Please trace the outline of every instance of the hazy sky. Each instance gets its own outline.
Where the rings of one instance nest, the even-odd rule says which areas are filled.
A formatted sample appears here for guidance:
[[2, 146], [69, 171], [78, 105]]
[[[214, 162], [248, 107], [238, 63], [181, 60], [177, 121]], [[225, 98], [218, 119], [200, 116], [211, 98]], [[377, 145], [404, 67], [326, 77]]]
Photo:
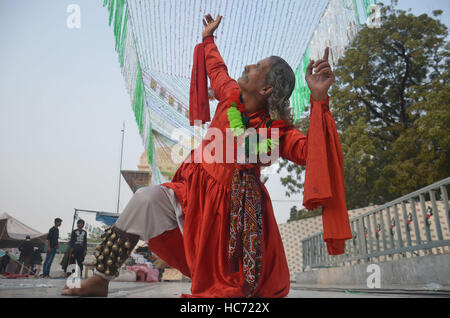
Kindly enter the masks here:
[[[122, 170], [135, 170], [140, 156], [144, 150], [136, 125], [114, 47], [113, 31], [108, 25], [107, 9], [102, 7], [103, 0], [0, 0], [0, 150], [0, 212], [6, 212], [39, 231], [45, 232], [50, 228], [55, 217], [63, 218], [63, 224], [60, 231], [62, 238], [70, 231], [74, 208], [116, 212], [122, 122], [125, 121], [126, 130]], [[286, 222], [292, 202], [281, 203], [275, 200], [296, 199], [301, 205], [301, 195], [291, 198], [284, 197], [284, 189], [276, 176], [272, 176], [266, 185], [271, 195], [278, 224]], [[437, 8], [445, 10], [441, 20], [449, 25], [450, 2], [446, 0], [399, 0], [399, 6], [404, 9], [411, 7], [414, 14], [429, 13]], [[66, 25], [68, 5], [75, 3], [81, 7], [81, 29], [68, 29]], [[132, 194], [125, 181], [121, 180], [120, 212], [124, 208]], [[89, 223], [93, 217], [83, 216]]]

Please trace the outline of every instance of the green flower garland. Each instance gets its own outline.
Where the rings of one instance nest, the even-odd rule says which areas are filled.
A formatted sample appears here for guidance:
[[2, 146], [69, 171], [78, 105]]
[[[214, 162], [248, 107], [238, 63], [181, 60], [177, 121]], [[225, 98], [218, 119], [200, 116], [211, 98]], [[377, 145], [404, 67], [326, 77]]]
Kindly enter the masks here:
[[237, 137], [244, 133], [246, 127], [243, 122], [242, 120], [242, 116], [241, 112], [237, 109], [237, 107], [236, 103], [232, 102], [230, 107], [227, 111], [227, 115], [230, 123], [230, 127], [233, 132], [234, 136]]
[[[231, 102], [230, 107], [227, 111], [227, 114], [231, 129], [235, 137], [242, 135], [245, 131], [249, 124], [249, 118], [241, 113], [238, 109], [236, 102]], [[257, 134], [257, 142], [251, 150], [253, 154], [266, 154], [274, 148], [274, 147], [279, 145], [279, 141], [275, 139], [267, 138], [259, 142], [260, 136], [261, 135]], [[249, 136], [246, 136], [245, 141], [245, 148], [246, 154], [248, 157], [250, 148], [249, 143]], [[273, 121], [271, 118], [267, 123], [266, 127], [270, 128]]]

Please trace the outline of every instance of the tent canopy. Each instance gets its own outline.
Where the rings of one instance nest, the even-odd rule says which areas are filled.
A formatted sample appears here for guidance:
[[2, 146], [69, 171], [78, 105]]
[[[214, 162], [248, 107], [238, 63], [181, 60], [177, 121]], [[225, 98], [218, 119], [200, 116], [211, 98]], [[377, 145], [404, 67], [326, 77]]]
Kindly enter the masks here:
[[23, 223], [6, 213], [0, 213], [0, 248], [14, 248], [19, 247], [21, 243], [25, 240], [27, 235], [29, 235], [34, 246], [39, 247], [43, 247], [46, 242], [47, 233], [42, 233], [30, 227]]

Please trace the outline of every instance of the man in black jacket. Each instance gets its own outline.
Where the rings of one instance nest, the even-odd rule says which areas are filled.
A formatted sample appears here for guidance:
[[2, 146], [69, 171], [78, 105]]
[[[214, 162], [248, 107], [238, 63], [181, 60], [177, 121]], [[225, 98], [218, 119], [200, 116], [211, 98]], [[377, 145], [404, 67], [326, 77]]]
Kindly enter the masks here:
[[54, 257], [59, 246], [58, 240], [59, 238], [59, 232], [58, 227], [61, 225], [62, 221], [59, 217], [54, 220], [54, 226], [49, 230], [47, 238], [47, 246], [48, 244], [47, 254], [44, 262], [43, 269], [43, 278], [49, 278], [50, 270]]
[[6, 251], [1, 260], [0, 265], [0, 274], [6, 271], [7, 265], [9, 264], [10, 258], [8, 251]]
[[69, 255], [69, 264], [77, 263], [80, 268], [80, 276], [83, 270], [83, 262], [86, 254], [87, 248], [87, 232], [83, 228], [85, 224], [84, 220], [79, 219], [77, 223], [77, 228], [72, 232], [71, 237], [70, 244], [71, 252]]
[[[25, 271], [23, 271], [24, 275], [25, 273], [29, 274], [30, 272], [31, 262], [31, 258], [33, 251], [33, 246], [31, 242], [29, 234], [28, 236], [27, 234], [25, 242], [24, 240], [19, 247], [19, 249], [21, 253], [19, 259], [19, 263], [23, 264], [24, 268], [25, 266]], [[21, 266], [20, 266], [18, 267], [17, 268], [16, 273], [20, 272]]]

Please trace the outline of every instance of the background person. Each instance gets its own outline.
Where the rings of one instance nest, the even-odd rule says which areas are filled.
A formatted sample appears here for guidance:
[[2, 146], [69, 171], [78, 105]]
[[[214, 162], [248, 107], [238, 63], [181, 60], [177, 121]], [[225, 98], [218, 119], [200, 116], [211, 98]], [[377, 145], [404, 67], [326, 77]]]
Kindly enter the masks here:
[[79, 275], [81, 276], [83, 269], [83, 262], [86, 255], [87, 249], [87, 232], [83, 228], [85, 224], [84, 220], [80, 219], [77, 223], [77, 228], [71, 234], [70, 247], [69, 260], [69, 264], [73, 264], [76, 262], [80, 268], [80, 272]]
[[47, 238], [47, 254], [44, 262], [43, 269], [43, 278], [49, 278], [50, 271], [53, 260], [57, 250], [59, 247], [59, 241], [58, 243], [59, 235], [59, 231], [58, 227], [61, 225], [62, 221], [59, 217], [54, 220], [54, 225], [51, 229], [50, 227]]
[[10, 257], [8, 251], [6, 251], [1, 260], [0, 265], [0, 274], [6, 271], [7, 265], [8, 265], [10, 261]]
[[19, 247], [19, 251], [21, 252], [19, 258], [19, 263], [22, 265], [17, 267], [16, 272], [18, 274], [21, 270], [22, 266], [26, 267], [22, 271], [23, 274], [28, 274], [30, 273], [31, 265], [31, 257], [33, 253], [33, 246], [29, 235], [27, 235], [25, 241], [23, 241]]

